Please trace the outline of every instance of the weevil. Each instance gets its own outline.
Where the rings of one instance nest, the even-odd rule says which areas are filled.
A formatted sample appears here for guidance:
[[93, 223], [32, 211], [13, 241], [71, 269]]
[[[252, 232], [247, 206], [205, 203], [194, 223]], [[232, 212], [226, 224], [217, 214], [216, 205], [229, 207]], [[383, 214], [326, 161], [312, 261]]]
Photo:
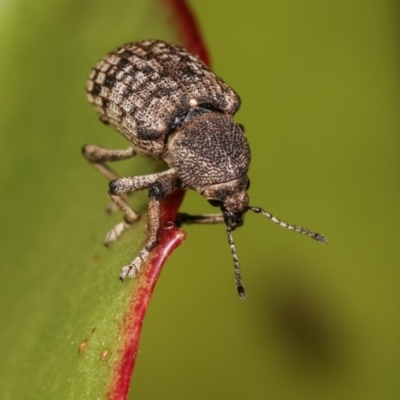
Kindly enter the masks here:
[[[239, 262], [232, 234], [235, 229], [243, 225], [246, 211], [260, 213], [280, 226], [306, 235], [322, 243], [328, 243], [324, 235], [281, 221], [261, 208], [250, 206], [247, 192], [250, 184], [248, 173], [250, 162], [250, 149], [242, 126], [232, 120], [240, 105], [240, 98], [223, 80], [218, 77], [196, 56], [181, 47], [158, 40], [148, 40], [127, 44], [110, 53], [92, 70], [86, 86], [88, 100], [99, 114], [102, 122], [116, 128], [131, 144], [124, 150], [111, 150], [93, 145], [83, 146], [84, 157], [109, 180], [109, 194], [115, 208], [123, 211], [124, 219], [108, 232], [105, 239], [106, 245], [114, 241], [132, 224], [139, 219], [139, 214], [129, 206], [126, 195], [131, 192], [144, 189], [149, 189], [147, 237], [143, 247], [129, 265], [122, 268], [120, 280], [135, 276], [149, 256], [149, 252], [157, 245], [157, 236], [159, 228], [160, 200], [178, 188], [193, 190], [202, 195], [213, 206], [220, 208], [221, 213], [200, 215], [178, 214], [176, 223], [225, 224], [234, 266], [236, 289], [241, 299], [245, 299], [245, 291], [242, 281]], [[169, 168], [162, 172], [142, 176], [120, 177], [105, 163], [131, 158], [137, 154], [164, 161]]]

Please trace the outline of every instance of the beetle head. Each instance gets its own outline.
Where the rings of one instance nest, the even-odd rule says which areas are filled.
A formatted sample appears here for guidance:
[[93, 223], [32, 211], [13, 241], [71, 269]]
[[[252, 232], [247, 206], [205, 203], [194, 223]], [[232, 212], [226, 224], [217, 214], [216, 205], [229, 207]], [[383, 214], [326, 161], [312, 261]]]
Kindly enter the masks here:
[[212, 185], [206, 188], [202, 194], [209, 202], [213, 206], [220, 207], [227, 229], [228, 240], [233, 258], [234, 263], [235, 279], [237, 291], [241, 299], [245, 299], [245, 292], [240, 271], [240, 267], [235, 245], [232, 234], [232, 231], [243, 225], [245, 213], [249, 211], [262, 215], [285, 229], [292, 230], [306, 235], [317, 241], [324, 243], [328, 242], [324, 236], [320, 234], [298, 226], [289, 224], [278, 219], [268, 212], [259, 207], [249, 206], [249, 199], [247, 193], [250, 183], [248, 176], [228, 182]]
[[247, 176], [238, 179], [233, 181], [208, 186], [202, 194], [212, 206], [220, 208], [224, 217], [224, 221], [228, 229], [232, 231], [244, 224], [244, 216], [248, 209], [249, 198], [247, 192], [249, 185], [249, 181]]

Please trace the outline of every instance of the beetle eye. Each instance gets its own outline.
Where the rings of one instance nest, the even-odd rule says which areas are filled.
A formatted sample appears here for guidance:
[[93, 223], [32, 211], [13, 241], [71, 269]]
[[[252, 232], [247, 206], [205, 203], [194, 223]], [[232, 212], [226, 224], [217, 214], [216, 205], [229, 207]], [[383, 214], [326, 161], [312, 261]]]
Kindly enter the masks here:
[[247, 187], [246, 188], [246, 192], [250, 187], [250, 180], [248, 180]]
[[209, 204], [214, 207], [219, 207], [221, 204], [222, 203], [218, 200], [208, 200]]

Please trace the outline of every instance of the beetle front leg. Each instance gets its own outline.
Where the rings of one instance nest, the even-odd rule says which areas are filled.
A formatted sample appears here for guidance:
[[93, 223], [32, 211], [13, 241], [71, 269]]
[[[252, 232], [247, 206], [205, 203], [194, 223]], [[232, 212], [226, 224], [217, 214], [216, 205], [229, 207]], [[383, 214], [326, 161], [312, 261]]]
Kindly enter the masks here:
[[166, 196], [180, 186], [180, 179], [175, 175], [170, 176], [164, 176], [151, 185], [149, 192], [148, 215], [148, 219], [147, 236], [144, 247], [139, 252], [137, 257], [128, 265], [122, 268], [120, 279], [122, 281], [127, 277], [131, 278], [135, 277], [140, 268], [147, 260], [151, 250], [157, 246], [157, 237], [160, 225], [160, 201]]
[[127, 177], [116, 179], [110, 182], [109, 186], [110, 188], [109, 195], [116, 207], [124, 213], [124, 220], [116, 225], [115, 227], [108, 232], [103, 243], [107, 245], [114, 241], [127, 229], [136, 221], [140, 218], [140, 215], [131, 208], [123, 196], [128, 193], [148, 188], [157, 181], [165, 177], [170, 177], [175, 175], [175, 169], [169, 169], [169, 170], [159, 173], [133, 177]]

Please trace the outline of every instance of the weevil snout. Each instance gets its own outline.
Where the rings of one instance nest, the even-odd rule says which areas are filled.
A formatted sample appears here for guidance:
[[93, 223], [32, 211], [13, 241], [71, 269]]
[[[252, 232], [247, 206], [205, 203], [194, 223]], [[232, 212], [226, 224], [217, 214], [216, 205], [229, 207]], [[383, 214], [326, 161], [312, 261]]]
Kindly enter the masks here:
[[216, 184], [208, 187], [203, 193], [204, 196], [213, 207], [220, 207], [224, 218], [224, 221], [228, 229], [232, 231], [244, 224], [244, 216], [249, 208], [249, 198], [247, 192], [249, 185], [249, 181], [246, 176], [233, 181], [220, 184]]
[[224, 221], [228, 228], [233, 231], [238, 227], [242, 226], [244, 222], [244, 216], [248, 209], [249, 198], [246, 191], [240, 191], [242, 192], [235, 193], [228, 197], [226, 199], [221, 205], [221, 209], [223, 213], [224, 217]]
[[238, 227], [242, 226], [244, 222], [244, 216], [245, 212], [236, 214], [231, 213], [227, 211], [223, 211], [224, 222], [231, 231], [235, 230]]

